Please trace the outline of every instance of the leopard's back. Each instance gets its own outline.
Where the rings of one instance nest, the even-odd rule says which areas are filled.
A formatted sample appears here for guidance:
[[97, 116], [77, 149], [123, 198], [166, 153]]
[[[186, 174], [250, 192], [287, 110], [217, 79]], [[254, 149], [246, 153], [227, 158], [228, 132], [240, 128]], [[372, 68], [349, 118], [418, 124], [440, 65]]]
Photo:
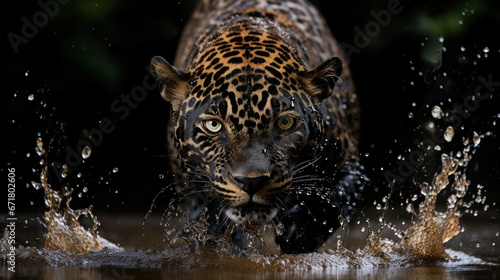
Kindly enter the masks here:
[[[312, 69], [333, 55], [337, 56], [344, 62], [341, 79], [336, 82], [334, 93], [331, 97], [323, 101], [322, 110], [327, 123], [326, 138], [331, 140], [328, 145], [335, 145], [340, 148], [331, 148], [335, 152], [329, 158], [343, 158], [342, 162], [357, 160], [358, 150], [357, 150], [360, 116], [358, 100], [352, 81], [347, 59], [342, 49], [330, 30], [327, 23], [316, 7], [306, 0], [201, 0], [184, 29], [180, 40], [175, 59], [174, 64], [182, 69], [194, 69], [193, 60], [200, 50], [207, 47], [204, 43], [212, 36], [222, 32], [234, 22], [242, 17], [260, 18], [271, 21], [275, 25], [268, 28], [275, 28], [274, 32], [279, 32], [281, 36], [285, 37], [302, 61], [307, 69]], [[331, 164], [339, 164], [335, 160]]]

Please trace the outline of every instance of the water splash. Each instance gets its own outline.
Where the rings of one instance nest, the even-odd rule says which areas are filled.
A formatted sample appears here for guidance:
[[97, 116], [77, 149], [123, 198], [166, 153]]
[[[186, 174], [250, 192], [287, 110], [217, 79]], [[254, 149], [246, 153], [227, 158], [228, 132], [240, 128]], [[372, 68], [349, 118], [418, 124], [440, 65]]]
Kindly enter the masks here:
[[[40, 175], [40, 183], [32, 182], [32, 185], [37, 189], [41, 187], [44, 189], [45, 197], [45, 204], [49, 209], [45, 212], [44, 217], [47, 232], [45, 235], [45, 246], [47, 249], [60, 250], [74, 254], [85, 253], [102, 249], [108, 247], [117, 249], [119, 247], [98, 235], [97, 230], [100, 224], [97, 218], [92, 212], [92, 205], [87, 208], [74, 210], [69, 206], [72, 199], [72, 194], [74, 190], [64, 186], [57, 192], [48, 184], [48, 166], [45, 166]], [[91, 216], [92, 222], [92, 226], [87, 230], [80, 224], [79, 219], [81, 215]], [[42, 139], [38, 137], [37, 142], [36, 150], [39, 155], [46, 155], [43, 145]]]
[[[187, 216], [187, 208], [170, 204], [162, 221], [165, 226], [167, 237], [171, 236], [169, 245], [164, 251], [146, 250], [124, 250], [99, 236], [97, 232], [99, 222], [92, 212], [92, 207], [73, 211], [70, 206], [73, 190], [63, 186], [57, 193], [48, 184], [47, 166], [41, 172], [40, 183], [33, 184], [45, 189], [46, 203], [49, 208], [44, 217], [47, 224], [45, 249], [27, 248], [18, 248], [16, 252], [21, 262], [56, 265], [98, 264], [109, 263], [126, 266], [189, 268], [211, 268], [244, 271], [291, 271], [306, 270], [325, 271], [341, 268], [398, 267], [419, 264], [423, 262], [439, 262], [442, 266], [475, 265], [483, 265], [488, 263], [463, 253], [444, 248], [443, 244], [460, 232], [459, 221], [460, 207], [469, 207], [472, 202], [464, 203], [463, 198], [467, 192], [470, 183], [460, 169], [466, 167], [470, 159], [469, 154], [471, 146], [478, 142], [481, 136], [475, 132], [473, 141], [463, 141], [465, 147], [459, 159], [457, 155], [442, 155], [442, 169], [434, 178], [431, 184], [421, 184], [421, 191], [425, 198], [416, 211], [413, 206], [409, 209], [415, 214], [407, 231], [399, 230], [385, 222], [379, 230], [369, 234], [365, 248], [353, 251], [343, 248], [340, 243], [336, 250], [328, 249], [324, 252], [294, 255], [286, 255], [262, 253], [259, 249], [265, 247], [265, 238], [256, 231], [247, 234], [250, 250], [238, 249], [231, 244], [230, 228], [222, 235], [207, 231], [207, 225], [203, 210], [200, 218], [183, 227]], [[436, 212], [436, 202], [438, 194], [447, 188], [455, 191], [449, 197], [446, 213]], [[382, 238], [380, 233], [384, 226], [396, 231], [402, 241], [398, 242]], [[84, 229], [77, 220], [82, 215], [89, 215], [94, 223], [89, 230]], [[42, 139], [38, 139], [36, 150], [45, 156]], [[391, 197], [387, 196], [383, 201], [386, 209]], [[417, 201], [417, 196], [411, 196], [411, 202]], [[277, 231], [279, 235], [279, 225], [275, 225]], [[269, 224], [263, 230], [271, 228]]]
[[[390, 266], [408, 265], [425, 262], [458, 263], [465, 260], [465, 254], [444, 248], [444, 244], [455, 236], [460, 233], [462, 229], [459, 224], [460, 208], [469, 208], [473, 202], [466, 203], [462, 200], [467, 193], [470, 183], [463, 171], [470, 161], [471, 146], [477, 147], [482, 136], [474, 132], [473, 141], [463, 140], [464, 148], [461, 152], [441, 155], [441, 169], [434, 177], [431, 183], [421, 183], [421, 192], [425, 199], [416, 208], [415, 204], [419, 196], [414, 195], [409, 198], [409, 203], [405, 210], [414, 214], [407, 230], [398, 229], [395, 225], [385, 222], [385, 216], [380, 216], [382, 226], [376, 231], [369, 233], [364, 249], [359, 249], [353, 252], [344, 248], [342, 242], [337, 244], [337, 251], [327, 250], [327, 254], [313, 256], [328, 263], [332, 261], [330, 257], [334, 255], [339, 258], [333, 263], [343, 263], [343, 265], [361, 263], [380, 262]], [[184, 224], [188, 211], [172, 205], [166, 211], [166, 220], [165, 224], [167, 237], [172, 236], [170, 245], [177, 245], [169, 248], [173, 249], [183, 245], [192, 252], [199, 254], [205, 250], [207, 244], [215, 245], [221, 253], [254, 258], [260, 254], [261, 258], [269, 256], [262, 253], [262, 246], [266, 246], [262, 233], [258, 231], [247, 234], [247, 238], [254, 237], [257, 250], [238, 251], [235, 255], [235, 247], [231, 245], [230, 229], [223, 235], [216, 234], [207, 230], [208, 226], [203, 216], [197, 221], [190, 223], [182, 229], [176, 229], [174, 226], [176, 222]], [[447, 199], [447, 210], [442, 214], [436, 210], [438, 195], [446, 189], [453, 192]], [[385, 228], [389, 228], [402, 240], [398, 242], [383, 238], [380, 232]], [[376, 209], [386, 211], [391, 198], [387, 195], [383, 200], [384, 204], [377, 204]], [[268, 228], [277, 227], [275, 235], [279, 235], [279, 225], [268, 225]], [[286, 256], [287, 261], [296, 260], [296, 257]]]
[[[458, 209], [461, 207], [469, 208], [473, 202], [468, 203], [464, 203], [463, 199], [467, 192], [470, 182], [459, 167], [465, 168], [468, 164], [470, 159], [469, 153], [470, 149], [469, 141], [463, 141], [465, 147], [462, 154], [458, 152], [456, 156], [444, 154], [441, 155], [441, 161], [442, 167], [440, 172], [435, 175], [431, 184], [425, 183], [421, 184], [421, 192], [425, 198], [418, 208], [418, 212], [411, 207], [408, 212], [413, 212], [414, 216], [409, 227], [406, 231], [400, 231], [395, 234], [401, 236], [401, 240], [398, 243], [388, 239], [381, 238], [380, 233], [384, 228], [389, 227], [386, 223], [383, 223], [379, 230], [371, 233], [367, 241], [366, 249], [378, 256], [394, 254], [395, 253], [408, 255], [419, 261], [448, 261], [451, 259], [449, 254], [445, 251], [444, 244], [460, 232], [459, 220], [461, 213]], [[440, 213], [436, 211], [436, 203], [439, 193], [447, 188], [455, 192], [447, 198], [447, 209], [445, 213]], [[453, 175], [453, 180], [450, 185], [449, 177]], [[480, 139], [477, 133], [474, 132], [474, 137]], [[463, 158], [458, 160], [458, 156], [463, 154]]]
[[[389, 223], [385, 223], [376, 231], [370, 233], [367, 239], [365, 248], [352, 251], [344, 248], [339, 236], [336, 250], [329, 249], [323, 252], [297, 255], [287, 255], [271, 254], [262, 251], [268, 239], [264, 236], [269, 228], [274, 228], [276, 236], [280, 234], [280, 225], [265, 225], [252, 231], [248, 227], [245, 237], [248, 241], [248, 250], [239, 249], [231, 244], [231, 227], [221, 235], [207, 230], [208, 225], [202, 208], [200, 218], [185, 225], [190, 206], [185, 203], [171, 203], [164, 214], [162, 222], [165, 227], [165, 241], [169, 241], [164, 251], [124, 250], [99, 236], [97, 230], [100, 224], [96, 217], [92, 213], [92, 207], [76, 210], [71, 209], [70, 205], [73, 190], [64, 185], [59, 191], [55, 191], [48, 183], [47, 165], [40, 174], [40, 182], [31, 182], [34, 187], [44, 189], [46, 206], [50, 209], [44, 215], [47, 230], [44, 249], [26, 248], [17, 248], [18, 260], [30, 263], [65, 265], [93, 263], [100, 264], [108, 262], [126, 265], [136, 265], [146, 262], [153, 267], [167, 266], [196, 268], [205, 267], [236, 269], [246, 268], [250, 270], [280, 271], [294, 269], [310, 269], [325, 270], [343, 267], [397, 267], [429, 262], [453, 265], [487, 264], [479, 259], [446, 248], [442, 245], [460, 232], [459, 220], [461, 207], [468, 208], [473, 202], [466, 203], [462, 200], [467, 193], [470, 183], [461, 169], [467, 166], [470, 159], [471, 147], [477, 147], [480, 143], [482, 135], [474, 133], [471, 141], [463, 138], [464, 150], [459, 153], [441, 156], [442, 166], [441, 170], [434, 178], [431, 184], [421, 183], [421, 192], [425, 198], [420, 204], [417, 211], [413, 204], [417, 201], [417, 196], [411, 196], [407, 211], [415, 213], [407, 231], [400, 230]], [[436, 203], [438, 194], [446, 189], [454, 190], [447, 200], [447, 209], [445, 213], [436, 212]], [[398, 242], [382, 238], [380, 234], [383, 228], [390, 228], [402, 239]], [[92, 226], [86, 230], [78, 221], [81, 215], [88, 215], [92, 220]], [[38, 137], [35, 151], [40, 156], [47, 156], [42, 139]], [[386, 210], [391, 197], [387, 196], [382, 201], [386, 206], [376, 205], [377, 209]], [[483, 201], [484, 197], [477, 194], [475, 201]]]

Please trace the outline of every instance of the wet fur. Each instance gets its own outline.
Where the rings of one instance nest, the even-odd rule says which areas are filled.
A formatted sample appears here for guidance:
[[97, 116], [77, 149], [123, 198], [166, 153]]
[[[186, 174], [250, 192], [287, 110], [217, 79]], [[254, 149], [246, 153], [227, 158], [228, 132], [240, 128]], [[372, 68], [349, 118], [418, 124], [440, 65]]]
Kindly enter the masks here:
[[[178, 195], [194, 195], [188, 222], [198, 219], [201, 212], [208, 208], [206, 216], [210, 231], [223, 233], [231, 223], [237, 226], [233, 233], [233, 240], [239, 247], [246, 247], [241, 230], [271, 222], [275, 225], [283, 226], [283, 234], [275, 238], [284, 253], [314, 252], [341, 224], [339, 217], [350, 217], [365, 181], [357, 155], [357, 136], [359, 112], [357, 101], [345, 57], [318, 11], [307, 0], [239, 0], [204, 0], [199, 4], [184, 31], [173, 66], [160, 57], [152, 58], [151, 69], [160, 84], [163, 98], [172, 104], [171, 123], [168, 140], [173, 169], [180, 179], [180, 185], [187, 183]], [[221, 129], [212, 133], [206, 124], [221, 124]]]

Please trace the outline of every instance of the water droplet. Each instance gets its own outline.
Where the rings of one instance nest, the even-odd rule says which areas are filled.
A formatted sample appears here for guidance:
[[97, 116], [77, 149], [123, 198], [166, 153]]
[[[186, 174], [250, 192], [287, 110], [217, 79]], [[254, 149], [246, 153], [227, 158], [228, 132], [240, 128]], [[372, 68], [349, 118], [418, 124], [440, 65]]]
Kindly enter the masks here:
[[413, 211], [413, 204], [411, 203], [409, 203], [406, 208], [406, 210], [408, 213], [412, 213]]
[[37, 138], [37, 147], [36, 145], [35, 150], [38, 156], [42, 156], [44, 154], [43, 143], [42, 139], [40, 138], [41, 137]]
[[479, 145], [481, 141], [481, 137], [475, 132], [474, 131], [473, 139], [474, 145], [475, 147]]
[[29, 74], [29, 70], [25, 72], [25, 76], [28, 76]]
[[443, 115], [443, 112], [439, 106], [434, 106], [432, 109], [431, 113], [433, 117], [437, 119], [441, 119]]
[[33, 101], [34, 100], [34, 96], [35, 95], [31, 94], [28, 96], [28, 100], [31, 101]]
[[120, 170], [118, 169], [120, 168], [117, 167], [113, 168], [112, 172], [113, 170], [113, 173], [116, 173]]
[[82, 191], [84, 192], [82, 193], [86, 193], [88, 190], [88, 188], [87, 187], [83, 187]]
[[414, 114], [411, 112], [408, 113], [408, 118], [411, 119], [414, 117]]
[[90, 157], [91, 153], [91, 148], [89, 146], [85, 146], [82, 150], [82, 158], [84, 159], [88, 159]]
[[445, 131], [444, 134], [444, 138], [447, 142], [451, 142], [454, 136], [454, 129], [450, 126], [448, 126]]
[[33, 181], [31, 183], [33, 187], [37, 190], [39, 190], [41, 188], [41, 184]]
[[62, 167], [61, 174], [60, 174], [62, 178], [66, 178], [67, 177], [68, 167], [65, 163]]
[[466, 50], [465, 47], [461, 46], [463, 47], [460, 47], [460, 50], [463, 52]]
[[439, 42], [443, 43], [444, 41], [444, 37], [439, 37]]
[[484, 53], [488, 53], [490, 51], [488, 47], [485, 47], [483, 50]]

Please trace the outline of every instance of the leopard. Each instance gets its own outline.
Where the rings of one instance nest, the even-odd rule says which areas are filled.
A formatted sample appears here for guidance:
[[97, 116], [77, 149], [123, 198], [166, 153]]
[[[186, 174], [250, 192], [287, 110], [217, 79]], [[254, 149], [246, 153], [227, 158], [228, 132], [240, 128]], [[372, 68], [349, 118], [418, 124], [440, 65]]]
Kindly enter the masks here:
[[234, 244], [243, 249], [247, 246], [243, 233], [270, 224], [279, 229], [274, 239], [282, 252], [288, 254], [308, 253], [318, 250], [331, 236], [335, 230], [344, 227], [362, 198], [362, 191], [367, 182], [358, 152], [360, 112], [359, 103], [345, 54], [330, 30], [326, 20], [315, 6], [306, 0], [201, 0], [185, 26], [172, 65], [159, 55], [151, 59], [151, 71], [159, 85], [161, 95], [170, 105], [167, 142], [173, 173], [181, 184], [179, 192], [195, 194], [186, 223], [201, 219], [201, 212], [205, 211], [208, 230], [222, 235], [229, 230]]

